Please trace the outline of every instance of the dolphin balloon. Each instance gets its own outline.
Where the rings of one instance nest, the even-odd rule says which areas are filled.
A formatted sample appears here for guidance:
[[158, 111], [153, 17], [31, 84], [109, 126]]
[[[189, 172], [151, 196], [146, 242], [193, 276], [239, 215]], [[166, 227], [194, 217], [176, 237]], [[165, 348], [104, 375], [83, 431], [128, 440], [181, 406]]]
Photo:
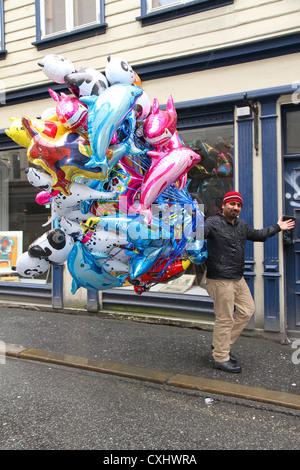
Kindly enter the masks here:
[[153, 160], [145, 175], [141, 188], [140, 204], [136, 207], [136, 212], [144, 215], [147, 221], [151, 223], [152, 217], [152, 212], [150, 208], [151, 205], [162, 192], [166, 188], [177, 181], [181, 178], [185, 178], [185, 174], [192, 168], [192, 166], [201, 161], [201, 156], [189, 148], [183, 146], [166, 152], [148, 151], [148, 153], [153, 159]]
[[134, 155], [141, 155], [145, 153], [145, 150], [139, 149], [135, 144], [130, 135], [129, 138], [119, 143], [114, 145], [110, 145], [107, 154], [109, 170], [113, 169], [116, 164], [127, 154]]
[[87, 289], [100, 290], [108, 289], [121, 286], [125, 278], [129, 274], [120, 277], [116, 277], [108, 273], [101, 265], [97, 264], [96, 259], [84, 246], [81, 242], [75, 242], [73, 247], [68, 257], [67, 263], [69, 271], [73, 278], [72, 283], [72, 295], [77, 291], [79, 287], [83, 287]]
[[129, 273], [131, 280], [141, 276], [150, 270], [154, 266], [157, 261], [162, 255], [166, 248], [165, 244], [164, 246], [158, 248], [156, 247], [147, 247], [140, 252], [132, 256], [130, 265], [129, 269]]
[[132, 110], [137, 99], [144, 92], [140, 87], [124, 84], [117, 84], [108, 88], [99, 96], [87, 96], [81, 97], [81, 101], [88, 105], [88, 135], [93, 154], [89, 162], [86, 163], [87, 168], [98, 166], [102, 168], [103, 173], [107, 173], [107, 158], [106, 153], [110, 143], [115, 133], [119, 127], [125, 120], [128, 115]]

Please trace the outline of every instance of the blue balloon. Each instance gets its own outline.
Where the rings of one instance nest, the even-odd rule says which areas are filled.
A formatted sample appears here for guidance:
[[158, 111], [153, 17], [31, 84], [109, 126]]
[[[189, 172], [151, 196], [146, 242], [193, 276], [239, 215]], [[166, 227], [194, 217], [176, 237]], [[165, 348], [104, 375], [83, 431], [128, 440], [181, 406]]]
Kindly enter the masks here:
[[102, 266], [97, 264], [95, 258], [84, 246], [81, 242], [75, 242], [75, 243], [68, 257], [67, 263], [69, 271], [73, 278], [72, 283], [72, 295], [81, 287], [94, 290], [100, 290], [109, 289], [114, 287], [118, 287], [122, 285], [127, 274], [119, 277], [115, 277], [109, 274]]
[[159, 248], [153, 247], [148, 247], [139, 253], [134, 255], [130, 258], [129, 265], [129, 274], [131, 279], [137, 278], [141, 276], [151, 269], [158, 260], [163, 254], [166, 248], [167, 247], [163, 246]]
[[[142, 95], [143, 91], [140, 87], [124, 84], [116, 84], [104, 90], [100, 96], [91, 95], [81, 97], [81, 101], [88, 105], [88, 136], [92, 152], [92, 157], [86, 165], [87, 168], [100, 166], [105, 175], [108, 169], [108, 165], [106, 153], [110, 143], [116, 131], [122, 124], [130, 112], [131, 112], [138, 97]], [[130, 121], [133, 127], [133, 118]]]
[[202, 264], [206, 262], [207, 260], [208, 255], [207, 248], [207, 244], [206, 240], [202, 241], [200, 240], [196, 240], [195, 243], [191, 244], [192, 248], [190, 249], [187, 248], [186, 251], [188, 258], [195, 264]]
[[112, 144], [109, 148], [112, 155], [108, 163], [109, 169], [111, 170], [126, 154], [135, 155], [140, 155], [144, 153], [144, 151], [136, 147], [134, 142], [130, 136], [126, 141], [121, 141], [123, 142], [113, 145]]

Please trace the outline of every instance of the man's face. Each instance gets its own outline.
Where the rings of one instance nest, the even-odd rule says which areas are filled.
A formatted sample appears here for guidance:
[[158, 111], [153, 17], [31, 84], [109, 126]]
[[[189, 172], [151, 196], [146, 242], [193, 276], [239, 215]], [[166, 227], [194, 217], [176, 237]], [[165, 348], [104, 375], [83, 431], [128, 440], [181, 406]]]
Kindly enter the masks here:
[[242, 208], [242, 204], [240, 202], [236, 201], [231, 201], [222, 205], [223, 210], [223, 214], [228, 220], [233, 221], [238, 217], [240, 213]]

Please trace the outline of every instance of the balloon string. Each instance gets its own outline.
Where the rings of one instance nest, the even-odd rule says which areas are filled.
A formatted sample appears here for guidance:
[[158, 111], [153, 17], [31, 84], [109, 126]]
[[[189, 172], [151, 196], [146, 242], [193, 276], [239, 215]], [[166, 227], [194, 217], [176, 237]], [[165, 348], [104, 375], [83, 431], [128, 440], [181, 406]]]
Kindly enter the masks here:
[[[146, 160], [141, 156], [142, 157], [140, 161], [138, 162], [133, 158], [130, 156], [126, 154], [126, 157], [133, 163], [140, 167], [143, 171], [147, 171], [150, 165], [150, 162]], [[130, 169], [131, 168], [127, 166], [127, 168], [128, 168]], [[124, 166], [127, 164], [123, 164]], [[142, 161], [143, 158], [143, 163]]]

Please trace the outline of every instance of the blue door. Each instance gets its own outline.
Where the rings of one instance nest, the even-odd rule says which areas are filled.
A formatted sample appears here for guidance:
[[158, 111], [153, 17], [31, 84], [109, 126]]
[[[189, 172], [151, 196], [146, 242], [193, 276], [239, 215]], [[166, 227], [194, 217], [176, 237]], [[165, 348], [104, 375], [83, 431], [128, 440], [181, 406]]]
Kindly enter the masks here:
[[285, 268], [286, 278], [286, 307], [287, 329], [291, 336], [300, 336], [300, 111], [299, 106], [292, 105], [291, 107], [285, 107], [283, 114], [283, 148], [284, 170], [284, 179], [285, 215], [294, 217], [296, 224], [292, 234], [284, 233]]

